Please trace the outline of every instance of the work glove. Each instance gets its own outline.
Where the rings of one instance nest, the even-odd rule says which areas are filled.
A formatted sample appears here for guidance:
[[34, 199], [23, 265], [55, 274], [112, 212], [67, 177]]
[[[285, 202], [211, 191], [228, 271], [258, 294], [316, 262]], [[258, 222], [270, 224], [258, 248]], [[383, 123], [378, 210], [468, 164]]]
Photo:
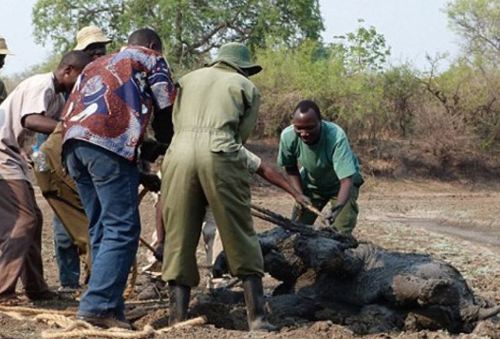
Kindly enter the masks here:
[[150, 139], [145, 139], [140, 147], [140, 159], [150, 162], [155, 162], [158, 157], [165, 154], [167, 149], [169, 145], [168, 144], [160, 143], [154, 140]]
[[164, 243], [159, 243], [156, 247], [155, 245], [154, 257], [160, 262], [164, 261], [163, 260], [164, 247]]
[[327, 214], [325, 218], [331, 226], [334, 223], [337, 217], [340, 213], [341, 212], [344, 205], [336, 205], [336, 206], [332, 208], [330, 212]]
[[161, 180], [156, 174], [140, 172], [140, 182], [148, 191], [155, 192], [159, 192], [161, 187]]

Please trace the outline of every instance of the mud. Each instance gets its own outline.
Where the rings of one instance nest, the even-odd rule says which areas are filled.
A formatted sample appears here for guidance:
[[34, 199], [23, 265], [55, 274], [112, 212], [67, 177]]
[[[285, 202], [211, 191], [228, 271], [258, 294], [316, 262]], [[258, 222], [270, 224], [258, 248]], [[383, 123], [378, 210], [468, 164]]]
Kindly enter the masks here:
[[[500, 303], [500, 256], [492, 248], [477, 240], [438, 232], [442, 219], [454, 224], [459, 223], [461, 228], [480, 231], [484, 228], [498, 235], [500, 231], [498, 212], [500, 204], [500, 188], [493, 185], [473, 186], [457, 183], [442, 183], [431, 181], [376, 181], [368, 177], [359, 197], [360, 217], [355, 233], [358, 239], [371, 242], [390, 251], [426, 253], [456, 267], [465, 279], [475, 295]], [[280, 282], [267, 275], [264, 282], [269, 308], [275, 309], [270, 318], [281, 326], [279, 332], [269, 334], [261, 333], [253, 334], [233, 328], [243, 328], [244, 304], [225, 296], [207, 300], [203, 306], [196, 306], [197, 301], [193, 299], [191, 306], [191, 316], [196, 312], [218, 313], [211, 316], [217, 324], [210, 323], [202, 327], [172, 331], [167, 337], [186, 338], [348, 338], [356, 337], [379, 338], [451, 338], [450, 332], [443, 330], [402, 329], [400, 317], [388, 307], [352, 306], [345, 303], [325, 302], [321, 303], [300, 301], [306, 307], [299, 309], [293, 298], [284, 303], [283, 296], [271, 297], [272, 293]], [[284, 215], [289, 215], [293, 202], [288, 195], [256, 179], [251, 193], [254, 203], [266, 206]], [[50, 286], [56, 290], [58, 286], [53, 247], [50, 209], [38, 193], [37, 200], [44, 214], [43, 253], [46, 277]], [[0, 315], [0, 338], [37, 338], [47, 326], [41, 323], [18, 321]], [[133, 321], [138, 329], [151, 322], [155, 328], [165, 327], [168, 322], [168, 299], [164, 294], [162, 301], [146, 304], [158, 308], [144, 310], [147, 314]], [[469, 339], [490, 337], [499, 338], [498, 317], [478, 323], [472, 333], [453, 335], [453, 338]], [[154, 211], [151, 207], [155, 202], [147, 195], [141, 207], [141, 217], [143, 224], [142, 236], [148, 239], [154, 227]], [[432, 230], [393, 217], [429, 219], [437, 223], [436, 229]], [[210, 292], [205, 288], [207, 271], [201, 268], [202, 281], [193, 294], [207, 296]], [[76, 310], [76, 303], [64, 301], [41, 307]], [[260, 232], [267, 230], [272, 226], [255, 218], [255, 228]], [[137, 259], [144, 264], [147, 250], [141, 247]], [[232, 314], [239, 323], [225, 321], [225, 314]], [[147, 285], [138, 285], [135, 291], [139, 294], [144, 291]], [[204, 255], [200, 245], [199, 263], [204, 263]], [[291, 316], [284, 315], [287, 309], [297, 312]], [[237, 286], [232, 293], [241, 295], [241, 290]], [[276, 158], [271, 154], [266, 161], [273, 162]], [[411, 323], [411, 316], [405, 320], [407, 325]], [[139, 306], [129, 307], [130, 313]], [[296, 282], [308, 283], [305, 275], [304, 280]]]

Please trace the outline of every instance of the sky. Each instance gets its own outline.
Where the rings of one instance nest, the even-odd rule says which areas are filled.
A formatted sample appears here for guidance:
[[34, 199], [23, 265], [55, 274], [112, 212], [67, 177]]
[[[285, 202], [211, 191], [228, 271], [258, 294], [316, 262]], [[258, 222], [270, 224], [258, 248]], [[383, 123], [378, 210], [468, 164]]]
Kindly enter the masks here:
[[[320, 0], [320, 6], [325, 25], [323, 40], [330, 43], [335, 35], [340, 35], [353, 31], [359, 26], [358, 19], [363, 18], [365, 27], [374, 26], [378, 32], [385, 36], [387, 45], [391, 47], [391, 63], [396, 64], [408, 61], [423, 70], [427, 65], [425, 58], [426, 54], [433, 56], [439, 53], [448, 53], [451, 61], [458, 53], [458, 38], [449, 30], [446, 14], [441, 11], [449, 0]], [[35, 44], [32, 34], [31, 19], [32, 8], [36, 0], [0, 0], [0, 34], [6, 38], [9, 48], [15, 55], [7, 57], [5, 65], [0, 74], [8, 75], [20, 72], [44, 60], [50, 53], [50, 46], [42, 46]]]

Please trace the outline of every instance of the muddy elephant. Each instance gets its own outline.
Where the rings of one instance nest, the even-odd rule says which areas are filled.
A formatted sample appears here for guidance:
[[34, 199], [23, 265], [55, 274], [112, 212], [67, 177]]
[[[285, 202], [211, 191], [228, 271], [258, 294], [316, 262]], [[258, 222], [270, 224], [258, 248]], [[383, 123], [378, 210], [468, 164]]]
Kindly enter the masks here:
[[[475, 296], [458, 270], [449, 264], [426, 254], [393, 252], [368, 243], [359, 243], [353, 238], [342, 236], [327, 229], [313, 232], [291, 232], [278, 227], [259, 235], [265, 263], [265, 271], [282, 283], [276, 288], [270, 301], [271, 309], [285, 317], [291, 314], [305, 316], [312, 320], [333, 310], [330, 314], [336, 320], [335, 310], [352, 310], [352, 313], [381, 313], [383, 319], [393, 319], [393, 324], [389, 326], [410, 329], [446, 329], [453, 333], [471, 331], [477, 321], [490, 317], [500, 312], [500, 306], [494, 306]], [[341, 322], [349, 317], [345, 316]]]

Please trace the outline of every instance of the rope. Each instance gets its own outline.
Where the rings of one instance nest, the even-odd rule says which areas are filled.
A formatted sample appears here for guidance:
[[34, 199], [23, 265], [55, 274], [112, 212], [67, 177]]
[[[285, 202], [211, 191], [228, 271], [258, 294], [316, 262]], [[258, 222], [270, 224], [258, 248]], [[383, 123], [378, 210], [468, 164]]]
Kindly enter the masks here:
[[[117, 329], [116, 328], [112, 329], [103, 330], [95, 328], [86, 328], [80, 329], [76, 327], [69, 327], [61, 330], [49, 331], [43, 331], [41, 335], [42, 338], [50, 339], [55, 338], [72, 338], [87, 337], [92, 336], [102, 338], [124, 338], [128, 339], [145, 338], [150, 336], [156, 332], [151, 325], [146, 325], [142, 331], [133, 331]], [[78, 326], [77, 324], [74, 325]]]
[[[72, 319], [61, 313], [70, 314], [74, 316], [74, 312], [31, 308], [27, 307], [7, 306], [0, 306], [0, 313], [4, 314], [14, 319], [22, 321], [31, 320], [46, 323], [51, 326], [57, 326], [61, 329], [42, 331], [41, 337], [45, 339], [60, 338], [73, 338], [88, 337], [111, 338], [138, 339], [150, 337], [153, 334], [162, 334], [180, 328], [194, 326], [201, 326], [207, 323], [207, 318], [203, 316], [187, 320], [168, 327], [156, 330], [148, 323], [141, 331], [134, 331], [116, 328], [104, 329], [99, 329], [84, 321]], [[35, 315], [32, 319], [22, 315], [22, 313], [30, 315]]]
[[53, 314], [42, 313], [42, 314], [35, 315], [34, 320], [38, 322], [44, 322], [52, 326], [56, 325], [60, 327], [68, 327], [75, 323], [73, 320], [63, 315]]
[[9, 312], [17, 312], [17, 313], [34, 315], [42, 313], [55, 314], [60, 315], [71, 316], [75, 316], [75, 311], [61, 310], [46, 309], [40, 308], [36, 308], [17, 306], [0, 306], [0, 312], [4, 313]]
[[[118, 338], [133, 339], [146, 338], [154, 334], [163, 334], [179, 328], [204, 325], [208, 321], [205, 316], [195, 318], [164, 328], [156, 330], [148, 323], [141, 331], [132, 331], [123, 329], [113, 328], [104, 330], [91, 327], [85, 322], [75, 322], [69, 326], [60, 330], [48, 330], [42, 332], [41, 337], [45, 339], [60, 338], [71, 338], [95, 336], [101, 338]], [[79, 325], [84, 329], [78, 329]]]
[[138, 260], [134, 259], [131, 275], [128, 285], [124, 292], [124, 299], [128, 299], [132, 297], [134, 294], [134, 290], [138, 274], [138, 268], [137, 261]]

